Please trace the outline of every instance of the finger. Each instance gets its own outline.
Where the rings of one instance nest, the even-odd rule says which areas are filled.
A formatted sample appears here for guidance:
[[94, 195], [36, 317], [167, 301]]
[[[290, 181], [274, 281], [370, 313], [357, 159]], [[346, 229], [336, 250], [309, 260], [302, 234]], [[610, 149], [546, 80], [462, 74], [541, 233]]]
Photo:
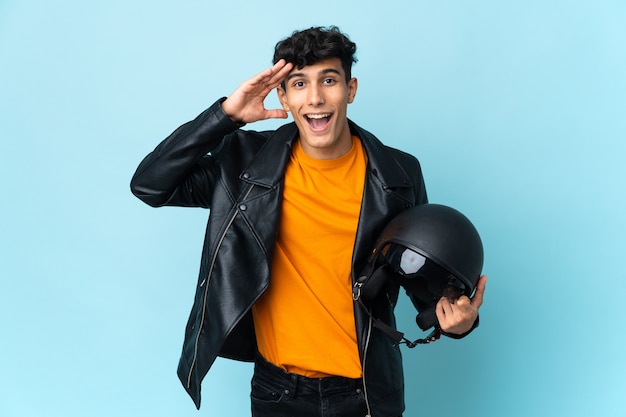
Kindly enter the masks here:
[[486, 287], [487, 277], [488, 276], [485, 275], [481, 276], [477, 284], [475, 293], [471, 300], [471, 304], [475, 307], [477, 308], [481, 306], [483, 302], [484, 295], [485, 289]]
[[277, 72], [279, 71], [287, 65], [287, 61], [283, 58], [281, 58], [274, 64], [272, 68], [271, 68], [273, 72]]
[[279, 59], [281, 60], [277, 61], [271, 69], [273, 73], [289, 72], [293, 67], [293, 64], [288, 62], [284, 59]]
[[279, 77], [283, 77], [293, 68], [293, 64], [285, 62], [285, 60], [281, 59], [275, 64], [271, 67], [259, 73], [252, 78], [257, 81], [268, 83], [275, 81], [275, 78]]
[[292, 69], [293, 64], [289, 63], [285, 64], [284, 62], [279, 62], [272, 67], [265, 70], [257, 74], [248, 80], [246, 83], [242, 84], [241, 88], [249, 94], [257, 94], [265, 96], [272, 90], [280, 85], [284, 79]]
[[448, 298], [444, 297], [442, 297], [438, 302], [436, 306], [436, 310], [440, 310], [442, 315], [447, 316], [447, 315], [451, 315], [453, 312], [453, 305]]
[[267, 119], [272, 118], [284, 119], [288, 117], [288, 113], [285, 111], [281, 109], [272, 109], [270, 110], [266, 110], [265, 114]]
[[267, 84], [274, 88], [281, 84], [286, 76], [290, 73], [293, 68], [293, 63], [287, 63], [282, 59], [277, 62], [278, 63], [272, 67], [273, 74]]
[[435, 311], [439, 325], [444, 331], [450, 328], [453, 319], [454, 311], [454, 307], [446, 297], [440, 299], [436, 306]]
[[439, 324], [441, 325], [445, 324], [446, 316], [446, 314], [442, 304], [442, 300], [440, 300], [436, 305], [435, 311]]
[[273, 77], [283, 69], [284, 69], [285, 63], [280, 61], [278, 62], [272, 67], [266, 69], [260, 72], [249, 79], [248, 83], [252, 85], [257, 85], [261, 84], [269, 87], [269, 85], [272, 81]]
[[456, 300], [455, 304], [457, 309], [465, 310], [471, 307], [471, 302], [470, 298], [464, 295], [462, 296]]

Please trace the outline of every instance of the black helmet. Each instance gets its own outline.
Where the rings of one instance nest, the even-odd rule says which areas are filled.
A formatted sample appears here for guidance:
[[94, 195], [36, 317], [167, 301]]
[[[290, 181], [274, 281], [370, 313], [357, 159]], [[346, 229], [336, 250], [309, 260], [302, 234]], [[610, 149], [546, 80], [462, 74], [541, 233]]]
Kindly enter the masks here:
[[471, 222], [460, 212], [450, 207], [437, 204], [425, 204], [410, 208], [396, 216], [384, 229], [378, 238], [366, 269], [355, 285], [355, 298], [361, 297], [365, 300], [373, 298], [388, 279], [397, 280], [411, 295], [420, 312], [416, 320], [419, 327], [425, 330], [437, 324], [435, 309], [435, 305], [442, 296], [457, 298], [463, 295], [471, 296], [475, 289], [481, 273], [483, 264], [483, 247], [479, 234]]

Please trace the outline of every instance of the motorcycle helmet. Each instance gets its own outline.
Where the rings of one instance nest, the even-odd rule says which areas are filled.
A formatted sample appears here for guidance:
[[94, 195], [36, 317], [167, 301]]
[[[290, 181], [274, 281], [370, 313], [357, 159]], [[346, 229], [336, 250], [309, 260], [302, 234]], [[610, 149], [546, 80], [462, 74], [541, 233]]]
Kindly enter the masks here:
[[423, 330], [438, 325], [434, 307], [442, 296], [455, 299], [463, 295], [470, 297], [474, 291], [482, 270], [484, 256], [482, 242], [476, 229], [466, 216], [451, 207], [438, 204], [423, 204], [404, 211], [391, 220], [383, 230], [376, 242], [367, 267], [355, 284], [353, 297], [364, 301], [374, 298], [387, 280], [395, 280], [406, 289], [420, 312], [416, 319], [418, 326]]

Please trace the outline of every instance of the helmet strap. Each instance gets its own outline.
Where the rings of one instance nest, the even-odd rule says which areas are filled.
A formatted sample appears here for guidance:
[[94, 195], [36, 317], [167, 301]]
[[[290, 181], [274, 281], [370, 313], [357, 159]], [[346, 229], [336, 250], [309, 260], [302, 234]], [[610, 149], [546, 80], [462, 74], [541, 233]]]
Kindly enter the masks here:
[[415, 341], [411, 341], [405, 337], [403, 333], [374, 317], [373, 316], [370, 311], [360, 298], [355, 300], [367, 313], [373, 321], [373, 326], [381, 331], [386, 335], [391, 338], [395, 345], [406, 344], [410, 349], [420, 344], [427, 344], [436, 341], [441, 337], [442, 331], [438, 324], [434, 324], [434, 330], [425, 338], [416, 339]]

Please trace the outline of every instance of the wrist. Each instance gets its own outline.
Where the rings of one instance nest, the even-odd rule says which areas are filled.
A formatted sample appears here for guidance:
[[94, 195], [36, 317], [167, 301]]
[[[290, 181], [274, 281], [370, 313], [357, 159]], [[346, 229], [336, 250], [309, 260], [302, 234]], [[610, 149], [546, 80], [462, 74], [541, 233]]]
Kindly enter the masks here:
[[225, 115], [234, 123], [239, 127], [243, 127], [246, 123], [244, 122], [235, 115], [231, 108], [227, 98], [223, 97], [225, 98], [220, 99], [220, 106]]

